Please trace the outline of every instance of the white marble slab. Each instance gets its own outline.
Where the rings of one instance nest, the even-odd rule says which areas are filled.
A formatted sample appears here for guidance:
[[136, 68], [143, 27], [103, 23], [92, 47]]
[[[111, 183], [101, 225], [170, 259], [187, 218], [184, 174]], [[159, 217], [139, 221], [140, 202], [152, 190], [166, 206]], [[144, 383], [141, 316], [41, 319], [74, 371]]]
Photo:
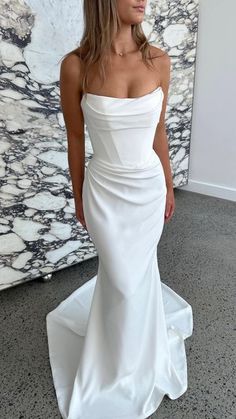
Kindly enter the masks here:
[[[1, 0], [0, 27], [0, 59], [1, 65], [0, 88], [0, 290], [60, 269], [97, 255], [96, 250], [86, 231], [75, 218], [72, 190], [67, 161], [67, 144], [63, 117], [59, 103], [59, 60], [67, 52], [79, 44], [83, 28], [82, 0], [61, 1], [53, 0]], [[143, 28], [151, 43], [167, 50], [172, 60], [173, 67], [167, 111], [167, 125], [170, 144], [170, 154], [175, 186], [187, 184], [191, 125], [198, 14], [198, 0], [161, 0], [157, 1], [149, 0]], [[86, 141], [86, 165], [93, 152], [85, 125]]]

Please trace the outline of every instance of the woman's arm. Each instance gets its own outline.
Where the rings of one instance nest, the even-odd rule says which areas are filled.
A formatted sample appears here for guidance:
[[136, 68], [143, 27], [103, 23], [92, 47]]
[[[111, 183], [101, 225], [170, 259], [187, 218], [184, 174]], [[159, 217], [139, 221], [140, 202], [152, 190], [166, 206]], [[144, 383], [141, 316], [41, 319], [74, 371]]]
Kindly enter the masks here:
[[159, 122], [156, 131], [154, 139], [153, 148], [158, 155], [162, 163], [165, 175], [167, 188], [173, 188], [172, 176], [169, 155], [169, 150], [167, 134], [166, 135], [165, 116], [167, 103], [169, 86], [170, 80], [170, 58], [167, 53], [159, 60], [161, 61], [160, 66], [161, 70], [161, 85], [163, 90], [164, 96], [162, 105], [162, 109]]
[[165, 221], [169, 221], [173, 214], [175, 209], [175, 204], [173, 188], [173, 184], [171, 168], [169, 154], [169, 148], [165, 122], [165, 117], [168, 95], [169, 86], [170, 82], [170, 77], [171, 61], [169, 56], [166, 52], [160, 59], [159, 75], [161, 73], [161, 84], [163, 91], [164, 95], [160, 117], [160, 119], [156, 130], [153, 144], [153, 148], [158, 155], [161, 161], [164, 171], [167, 190], [166, 204], [165, 217]]
[[85, 163], [85, 146], [84, 123], [83, 113], [80, 105], [82, 94], [81, 85], [82, 65], [79, 57], [73, 54], [64, 58], [61, 64], [60, 71], [60, 101], [66, 128], [68, 145], [68, 159], [69, 169], [71, 177], [76, 211], [80, 222], [84, 225], [84, 220], [82, 212], [82, 188], [84, 179]]

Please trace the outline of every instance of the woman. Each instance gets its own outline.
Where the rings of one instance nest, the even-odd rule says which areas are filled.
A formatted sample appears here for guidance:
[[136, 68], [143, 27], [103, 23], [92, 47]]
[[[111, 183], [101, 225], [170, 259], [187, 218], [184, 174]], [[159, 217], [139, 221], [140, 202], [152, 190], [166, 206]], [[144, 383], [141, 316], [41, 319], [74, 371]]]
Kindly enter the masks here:
[[[148, 43], [141, 26], [146, 4], [146, 0], [96, 0], [85, 0], [84, 5], [85, 28], [80, 47], [70, 52], [62, 61], [60, 77], [61, 103], [67, 132], [69, 165], [72, 181], [77, 218], [88, 231], [98, 252], [99, 263], [97, 275], [75, 291], [47, 316], [47, 326], [50, 360], [59, 408], [63, 418], [72, 419], [119, 419], [145, 419], [156, 410], [165, 394], [174, 400], [187, 390], [187, 366], [184, 339], [192, 334], [192, 310], [190, 305], [160, 280], [156, 250], [164, 225], [173, 216], [175, 205], [165, 123], [165, 114], [170, 75], [170, 59], [168, 54]], [[85, 172], [85, 156], [84, 123], [86, 123], [94, 152]]]

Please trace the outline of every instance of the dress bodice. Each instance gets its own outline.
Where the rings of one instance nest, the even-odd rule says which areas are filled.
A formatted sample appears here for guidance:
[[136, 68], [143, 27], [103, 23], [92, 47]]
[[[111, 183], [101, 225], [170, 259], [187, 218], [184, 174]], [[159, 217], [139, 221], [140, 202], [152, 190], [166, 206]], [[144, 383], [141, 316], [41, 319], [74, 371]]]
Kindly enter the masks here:
[[81, 103], [85, 121], [94, 153], [92, 158], [109, 165], [135, 168], [144, 167], [158, 157], [153, 149], [153, 144], [155, 132], [160, 118], [164, 94], [160, 85], [158, 88], [143, 96], [132, 98], [118, 98], [87, 93], [83, 95]]

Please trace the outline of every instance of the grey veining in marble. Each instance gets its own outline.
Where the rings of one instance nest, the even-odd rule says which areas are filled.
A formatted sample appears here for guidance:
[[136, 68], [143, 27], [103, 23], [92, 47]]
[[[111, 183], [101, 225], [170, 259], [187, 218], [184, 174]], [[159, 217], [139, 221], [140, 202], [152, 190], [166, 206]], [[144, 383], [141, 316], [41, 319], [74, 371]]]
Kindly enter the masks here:
[[[63, 117], [59, 103], [59, 60], [64, 54], [78, 45], [83, 29], [82, 12], [82, 1], [30, 0], [1, 0], [0, 29], [0, 63], [1, 67], [0, 82], [0, 290], [79, 262], [97, 255], [95, 247], [86, 231], [75, 218], [73, 197], [67, 161], [67, 143]], [[187, 184], [191, 125], [193, 89], [198, 15], [198, 0], [160, 0], [148, 2], [143, 28], [151, 43], [168, 51], [172, 62], [172, 75], [166, 116], [174, 183], [175, 187]], [[86, 147], [86, 165], [93, 152], [85, 125]]]

